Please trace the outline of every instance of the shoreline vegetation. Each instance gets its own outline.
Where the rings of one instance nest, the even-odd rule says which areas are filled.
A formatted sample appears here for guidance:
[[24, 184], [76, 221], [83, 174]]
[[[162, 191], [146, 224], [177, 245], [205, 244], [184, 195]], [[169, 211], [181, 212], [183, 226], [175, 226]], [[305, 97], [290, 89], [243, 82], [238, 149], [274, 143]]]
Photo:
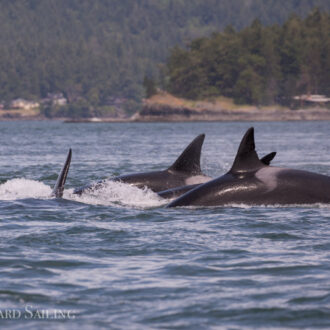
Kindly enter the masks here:
[[330, 110], [326, 107], [318, 105], [311, 107], [300, 108], [293, 110], [289, 108], [278, 105], [265, 106], [239, 105], [235, 104], [231, 98], [223, 97], [218, 97], [206, 100], [190, 100], [179, 98], [164, 92], [153, 96], [145, 100], [141, 111], [131, 117], [133, 121], [219, 121], [276, 121], [299, 120], [330, 120]]
[[[325, 9], [315, 8], [301, 16], [296, 12], [274, 22], [263, 22], [259, 17], [238, 27], [230, 25], [213, 28], [200, 35], [187, 34], [187, 39], [177, 40], [173, 37], [180, 31], [178, 27], [172, 30], [173, 35], [167, 43], [156, 37], [152, 44], [155, 50], [162, 46], [161, 58], [152, 52], [141, 54], [133, 49], [129, 51], [126, 47], [132, 44], [130, 40], [122, 40], [116, 45], [107, 33], [108, 38], [98, 39], [106, 31], [112, 30], [111, 21], [116, 18], [109, 7], [97, 0], [89, 8], [88, 1], [74, 0], [73, 13], [63, 1], [56, 5], [63, 14], [81, 13], [82, 17], [89, 17], [90, 9], [94, 9], [92, 17], [97, 27], [90, 37], [83, 33], [85, 27], [78, 25], [69, 28], [82, 38], [78, 44], [74, 43], [75, 38], [66, 30], [58, 34], [31, 33], [23, 39], [10, 35], [16, 28], [17, 22], [10, 17], [24, 17], [19, 30], [23, 33], [27, 23], [36, 12], [45, 13], [50, 9], [48, 2], [31, 7], [14, 3], [7, 8], [0, 6], [5, 11], [0, 20], [6, 35], [2, 42], [5, 51], [0, 52], [0, 120], [33, 119], [50, 119], [77, 122], [167, 121], [308, 120], [330, 120], [330, 13]], [[148, 28], [124, 31], [124, 35], [146, 36], [156, 25], [149, 21]], [[140, 4], [136, 8], [142, 20], [146, 8]], [[146, 37], [143, 43], [136, 41], [136, 50], [148, 44]], [[136, 69], [131, 72], [125, 60], [129, 55], [129, 63]], [[99, 21], [103, 8], [108, 19]], [[167, 9], [169, 15], [174, 9], [174, 2]], [[200, 0], [188, 7], [197, 9]], [[168, 37], [165, 25], [159, 30]], [[110, 56], [114, 50], [120, 51], [117, 57]], [[49, 31], [42, 27], [35, 31]], [[154, 11], [148, 7], [157, 16], [158, 11]], [[62, 52], [55, 52], [54, 47]], [[119, 5], [127, 9], [127, 5]]]
[[70, 118], [66, 117], [48, 118], [41, 113], [40, 109], [18, 110], [0, 110], [0, 121], [29, 120], [54, 120], [68, 122], [88, 122], [92, 123], [117, 122], [157, 122], [212, 121], [276, 121], [321, 120], [330, 120], [330, 109], [321, 105], [310, 106], [293, 110], [289, 108], [278, 105], [266, 106], [238, 105], [234, 103], [232, 99], [225, 97], [220, 97], [204, 100], [192, 100], [176, 97], [166, 92], [160, 92], [147, 99], [143, 99], [143, 105], [140, 111], [129, 117], [112, 117]]

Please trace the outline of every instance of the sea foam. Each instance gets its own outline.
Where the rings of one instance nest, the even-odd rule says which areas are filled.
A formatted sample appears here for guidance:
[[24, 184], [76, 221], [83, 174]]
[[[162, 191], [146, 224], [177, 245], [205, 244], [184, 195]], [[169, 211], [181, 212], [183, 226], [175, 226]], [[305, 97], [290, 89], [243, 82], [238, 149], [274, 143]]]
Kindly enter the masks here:
[[12, 200], [30, 198], [34, 198], [45, 199], [50, 197], [52, 191], [51, 187], [41, 182], [33, 180], [22, 178], [16, 178], [7, 181], [0, 185], [0, 200]]
[[66, 190], [63, 197], [70, 200], [73, 200], [87, 204], [98, 205], [113, 206], [111, 205], [144, 208], [150, 208], [164, 205], [169, 201], [160, 197], [150, 189], [146, 188], [141, 189], [126, 183], [118, 182], [110, 180], [97, 185], [97, 189], [88, 189], [81, 195], [73, 194], [73, 189]]

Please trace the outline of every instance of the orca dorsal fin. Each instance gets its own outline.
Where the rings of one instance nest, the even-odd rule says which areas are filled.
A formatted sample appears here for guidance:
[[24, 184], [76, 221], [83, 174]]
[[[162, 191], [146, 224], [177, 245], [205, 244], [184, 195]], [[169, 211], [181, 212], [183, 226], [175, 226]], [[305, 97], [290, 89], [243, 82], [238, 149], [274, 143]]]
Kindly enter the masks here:
[[72, 152], [71, 148], [70, 148], [65, 162], [58, 177], [55, 185], [52, 192], [52, 196], [54, 196], [57, 198], [62, 198], [64, 190], [64, 187], [69, 170], [70, 164], [71, 162]]
[[255, 170], [265, 166], [260, 160], [255, 150], [254, 133], [254, 128], [252, 127], [247, 130], [247, 131], [243, 137], [241, 142], [236, 156], [232, 167], [230, 172], [247, 172]]
[[276, 152], [272, 152], [266, 155], [262, 158], [260, 160], [263, 164], [268, 165], [270, 165], [270, 163], [274, 158], [276, 156]]
[[186, 148], [172, 165], [167, 170], [179, 171], [197, 175], [202, 173], [200, 165], [201, 149], [205, 138], [205, 134], [201, 134], [194, 139]]

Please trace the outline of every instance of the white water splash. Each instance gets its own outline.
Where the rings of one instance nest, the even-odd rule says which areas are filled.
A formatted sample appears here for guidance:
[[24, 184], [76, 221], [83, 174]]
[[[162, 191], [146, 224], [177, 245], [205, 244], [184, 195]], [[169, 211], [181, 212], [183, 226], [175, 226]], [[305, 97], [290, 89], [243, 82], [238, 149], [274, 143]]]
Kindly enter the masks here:
[[[98, 185], [98, 189], [87, 191], [80, 196], [73, 193], [74, 189], [65, 189], [63, 197], [65, 199], [81, 202], [86, 204], [112, 206], [124, 206], [142, 208], [148, 208], [161, 206], [167, 204], [168, 200], [162, 198], [148, 188], [140, 189], [134, 186], [120, 182], [108, 181], [101, 185]], [[22, 178], [14, 178], [0, 185], [0, 200], [16, 200], [28, 198], [43, 199], [47, 199], [54, 198], [51, 187], [41, 182]]]
[[[100, 186], [98, 183], [98, 189], [89, 189], [80, 196], [73, 193], [74, 189], [65, 189], [63, 197], [65, 199], [93, 205], [116, 206], [139, 208], [149, 208], [160, 207], [168, 204], [169, 200], [162, 198], [148, 188], [141, 189], [126, 183], [111, 181], [106, 181]], [[16, 200], [28, 198], [43, 199], [49, 199], [54, 198], [52, 195], [52, 188], [44, 183], [38, 181], [21, 178], [14, 178], [0, 185], [0, 200]], [[249, 209], [256, 207], [267, 208], [285, 208], [289, 207], [300, 208], [309, 208], [330, 209], [330, 205], [321, 203], [309, 204], [301, 204], [281, 205], [277, 204], [271, 205], [250, 205], [238, 203], [233, 203], [221, 207]], [[194, 206], [187, 206], [183, 208], [195, 209], [202, 207]], [[209, 208], [219, 208], [219, 206], [206, 207]]]
[[23, 178], [16, 178], [7, 181], [0, 185], [0, 200], [13, 200], [29, 198], [34, 198], [45, 199], [50, 197], [52, 190], [50, 186], [48, 186], [41, 182], [27, 179]]
[[102, 185], [98, 184], [98, 189], [88, 189], [80, 196], [73, 193], [73, 189], [64, 191], [63, 198], [80, 202], [87, 204], [111, 206], [116, 205], [127, 206], [131, 207], [144, 208], [158, 207], [167, 204], [168, 200], [162, 198], [148, 188], [141, 189], [126, 183], [111, 181], [105, 181]]
[[224, 207], [240, 208], [244, 209], [261, 208], [269, 209], [278, 208], [295, 208], [299, 209], [299, 208], [303, 209], [308, 208], [312, 209], [319, 208], [330, 209], [330, 204], [319, 203], [303, 204], [270, 204], [272, 205], [264, 204], [250, 205], [242, 203], [242, 204], [235, 203], [232, 203], [224, 205]]

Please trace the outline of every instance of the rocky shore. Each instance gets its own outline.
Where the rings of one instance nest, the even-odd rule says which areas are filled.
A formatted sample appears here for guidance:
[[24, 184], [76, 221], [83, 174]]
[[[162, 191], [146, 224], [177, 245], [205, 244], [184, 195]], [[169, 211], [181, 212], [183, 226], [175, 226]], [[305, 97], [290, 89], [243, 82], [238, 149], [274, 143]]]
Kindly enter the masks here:
[[[319, 105], [312, 108], [293, 110], [279, 106], [263, 107], [236, 105], [229, 99], [223, 98], [210, 101], [196, 101], [181, 99], [166, 93], [161, 93], [143, 101], [143, 105], [141, 110], [130, 117], [124, 118], [113, 117], [101, 118], [80, 118], [76, 119], [68, 118], [55, 118], [53, 119], [71, 123], [86, 122], [96, 123], [111, 122], [162, 122], [207, 121], [288, 121], [311, 120], [330, 120], [330, 109]], [[50, 120], [42, 115], [38, 111], [34, 111], [0, 110], [0, 121], [25, 120]]]
[[165, 122], [182, 121], [278, 121], [311, 120], [330, 120], [330, 110], [323, 108], [304, 109], [296, 110], [286, 110], [280, 109], [266, 110], [262, 109], [248, 110], [234, 110], [220, 109], [217, 111], [212, 111], [207, 109], [203, 109], [198, 112], [188, 108], [174, 108], [169, 106], [159, 105], [145, 105], [142, 110], [131, 118], [132, 121], [143, 122], [154, 122], [161, 121]]
[[130, 120], [146, 122], [161, 121], [250, 121], [279, 121], [302, 120], [330, 120], [330, 109], [318, 106], [310, 108], [295, 110], [278, 106], [264, 107], [260, 108], [255, 106], [242, 106], [234, 105], [232, 101], [226, 98], [210, 101], [194, 101], [181, 99], [165, 93], [155, 96], [145, 101], [142, 110], [134, 115]]

